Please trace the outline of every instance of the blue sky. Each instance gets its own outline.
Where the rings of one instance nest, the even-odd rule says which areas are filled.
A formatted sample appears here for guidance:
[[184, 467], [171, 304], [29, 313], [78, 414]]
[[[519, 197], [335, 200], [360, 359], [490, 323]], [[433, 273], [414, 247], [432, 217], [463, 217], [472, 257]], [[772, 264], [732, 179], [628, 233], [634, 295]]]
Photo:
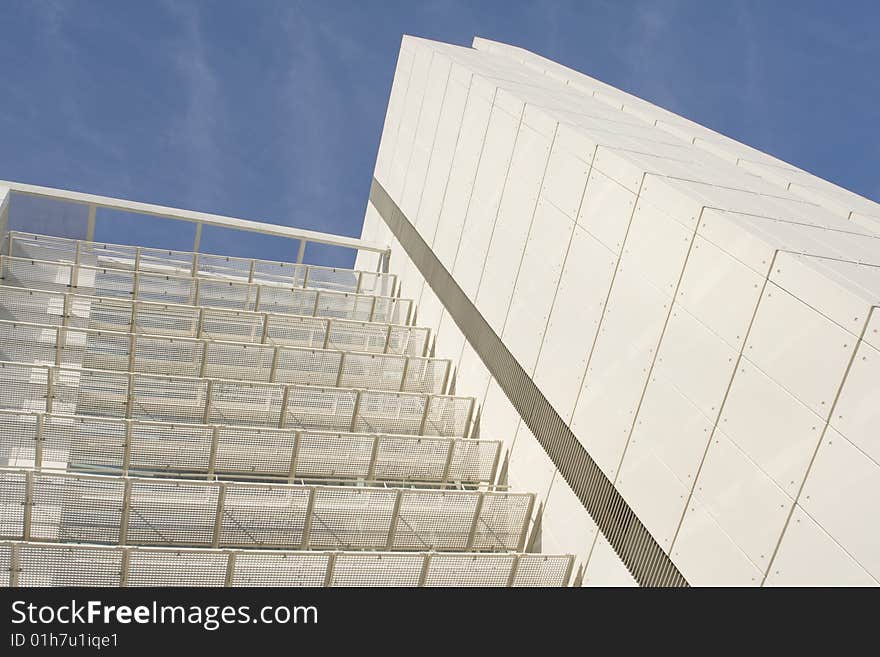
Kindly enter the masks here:
[[[880, 3], [777, 0], [746, 2], [590, 0], [471, 2], [460, 0], [347, 2], [130, 0], [4, 0], [2, 8], [0, 134], [0, 178], [78, 190], [352, 235], [359, 234], [401, 33], [467, 45], [475, 35], [516, 44], [608, 82], [874, 199], [880, 198], [880, 133], [876, 127], [880, 100]], [[288, 259], [287, 243], [205, 229], [203, 251]], [[112, 230], [102, 222], [98, 238], [184, 248], [192, 238], [162, 226], [145, 229], [142, 223], [121, 220]], [[311, 247], [307, 259], [347, 264], [347, 256]]]

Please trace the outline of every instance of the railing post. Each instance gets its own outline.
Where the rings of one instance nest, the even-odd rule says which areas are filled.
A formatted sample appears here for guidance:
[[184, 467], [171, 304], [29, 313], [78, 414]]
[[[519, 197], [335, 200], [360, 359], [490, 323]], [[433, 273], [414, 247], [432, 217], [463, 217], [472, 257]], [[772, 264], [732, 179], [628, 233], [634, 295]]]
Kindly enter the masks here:
[[127, 476], [124, 480], [123, 503], [120, 520], [119, 545], [123, 546], [127, 544], [127, 538], [129, 527], [131, 504], [131, 481]]
[[222, 525], [224, 509], [224, 505], [226, 492], [226, 484], [222, 482], [218, 484], [218, 492], [216, 509], [212, 537], [212, 547], [216, 549], [219, 547], [222, 530]]
[[[0, 240], [6, 234], [8, 227], [8, 222], [11, 192], [8, 187], [0, 187]], [[8, 238], [9, 239], [7, 253], [8, 255], [12, 255], [12, 232], [10, 231]]]
[[208, 424], [210, 419], [210, 413], [211, 401], [213, 390], [213, 386], [214, 382], [213, 379], [208, 379], [206, 385], [205, 402], [203, 414], [203, 424]]
[[207, 476], [209, 480], [215, 479], [217, 457], [219, 449], [219, 434], [220, 430], [218, 425], [214, 425], [212, 428], [212, 437], [207, 472]]
[[279, 428], [284, 428], [286, 423], [287, 410], [288, 406], [291, 386], [286, 384], [284, 387], [282, 400], [281, 405], [278, 426], [279, 424]]
[[86, 241], [93, 242], [94, 238], [96, 219], [96, 205], [92, 204], [89, 204], [88, 209], [88, 214], [86, 236]]
[[23, 516], [22, 537], [22, 541], [29, 541], [31, 537], [32, 514], [34, 495], [34, 490], [33, 471], [27, 470], [25, 473], [25, 483]]
[[291, 454], [290, 466], [289, 470], [288, 483], [293, 484], [295, 479], [298, 463], [299, 454], [302, 436], [302, 432], [298, 430], [294, 434], [294, 443]]
[[474, 516], [467, 541], [466, 550], [470, 552], [473, 548], [475, 541], [481, 513], [485, 496], [485, 492], [480, 492], [476, 506]]
[[298, 250], [296, 264], [302, 264], [304, 258], [305, 248], [308, 241], [301, 238]]
[[385, 547], [386, 550], [391, 550], [393, 547], [395, 539], [397, 526], [399, 521], [400, 513], [404, 491], [403, 489], [398, 489], [394, 504]]
[[310, 495], [305, 515], [300, 549], [309, 549], [311, 528], [317, 490], [315, 487], [310, 487]]
[[43, 441], [45, 425], [45, 413], [39, 413], [36, 418], [34, 457], [34, 465], [37, 470], [42, 469], [43, 445]]
[[196, 222], [196, 227], [193, 250], [194, 253], [198, 253], [200, 248], [200, 244], [202, 231], [202, 222]]
[[350, 432], [355, 432], [356, 430], [357, 420], [360, 409], [360, 407], [362, 392], [361, 390], [356, 390], [356, 396], [354, 406], [352, 414], [352, 418], [350, 428]]
[[227, 564], [224, 587], [229, 587], [233, 586], [237, 552], [233, 551], [229, 551], [227, 554]]
[[125, 433], [125, 441], [123, 455], [123, 475], [128, 476], [130, 471], [131, 463], [131, 457], [133, 438], [133, 422], [129, 417], [124, 420], [126, 426]]

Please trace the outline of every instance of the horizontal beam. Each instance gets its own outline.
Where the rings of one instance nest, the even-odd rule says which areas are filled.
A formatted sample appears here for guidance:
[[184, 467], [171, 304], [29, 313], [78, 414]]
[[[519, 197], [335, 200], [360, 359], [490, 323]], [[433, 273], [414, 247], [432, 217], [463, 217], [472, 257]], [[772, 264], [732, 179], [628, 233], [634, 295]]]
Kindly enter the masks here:
[[390, 247], [386, 244], [349, 237], [269, 223], [194, 211], [78, 192], [9, 181], [0, 180], [0, 188], [8, 188], [11, 192], [81, 204], [85, 205], [188, 222], [299, 240], [374, 252], [385, 253]]

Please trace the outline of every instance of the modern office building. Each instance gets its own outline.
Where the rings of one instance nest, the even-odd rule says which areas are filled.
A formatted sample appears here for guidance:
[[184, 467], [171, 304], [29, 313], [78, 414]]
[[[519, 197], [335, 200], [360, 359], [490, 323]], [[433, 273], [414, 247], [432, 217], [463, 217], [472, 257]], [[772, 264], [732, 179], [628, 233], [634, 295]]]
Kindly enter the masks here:
[[[362, 236], [391, 244], [390, 270], [399, 275], [401, 295], [415, 300], [419, 324], [433, 329], [437, 354], [453, 359], [457, 393], [478, 399], [480, 435], [505, 443], [500, 482], [537, 493], [528, 549], [574, 554], [583, 584], [703, 585], [878, 584], [880, 574], [880, 389], [880, 205], [585, 75], [521, 49], [477, 38], [470, 49], [406, 36], [401, 45]], [[365, 252], [358, 266], [374, 266]]]
[[[880, 572], [880, 387], [880, 205], [611, 87], [518, 48], [476, 38], [472, 49], [404, 36], [360, 239], [23, 184], [0, 182], [0, 585], [304, 585], [481, 586], [878, 584]], [[194, 236], [189, 252], [100, 242], [101, 226], [121, 215], [170, 219]], [[203, 254], [202, 230], [248, 230], [291, 241], [290, 263]], [[354, 270], [303, 264], [309, 242], [356, 251]], [[65, 210], [54, 217], [34, 213], [26, 197], [49, 199]]]

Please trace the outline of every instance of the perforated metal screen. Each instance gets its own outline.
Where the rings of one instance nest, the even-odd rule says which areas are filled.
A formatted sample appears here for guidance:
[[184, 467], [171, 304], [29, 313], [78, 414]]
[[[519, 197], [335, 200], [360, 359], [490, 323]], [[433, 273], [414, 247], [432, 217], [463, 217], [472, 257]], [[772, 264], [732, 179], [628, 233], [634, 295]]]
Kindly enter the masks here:
[[423, 356], [427, 354], [430, 332], [428, 328], [332, 318], [234, 310], [80, 295], [5, 286], [0, 286], [0, 320], [97, 330], [254, 343], [263, 343], [353, 351]]
[[73, 290], [82, 295], [166, 303], [303, 315], [403, 324], [409, 324], [413, 306], [412, 300], [388, 296], [282, 286], [274, 284], [171, 275], [147, 271], [94, 267], [78, 264], [0, 256], [0, 277], [5, 285], [37, 290], [62, 292]]
[[7, 577], [13, 586], [301, 586], [563, 586], [568, 582], [573, 560], [571, 556], [520, 555], [480, 553], [472, 554], [361, 552], [326, 552], [147, 548], [141, 547], [110, 547], [87, 545], [40, 544], [7, 541], [0, 543], [0, 585]]
[[10, 232], [8, 236], [8, 255], [25, 259], [63, 263], [80, 264], [97, 268], [128, 269], [178, 276], [193, 276], [212, 278], [349, 292], [359, 292], [389, 296], [393, 293], [396, 282], [396, 274], [226, 256], [85, 241], [20, 232]]
[[[523, 493], [356, 486], [316, 486], [126, 477], [25, 470], [0, 470], [5, 506], [23, 508], [23, 515], [4, 514], [2, 537], [15, 540], [133, 545], [342, 549], [511, 551], [521, 549], [533, 495]], [[490, 498], [494, 512], [488, 516], [484, 511]], [[481, 538], [490, 531], [492, 540]]]

